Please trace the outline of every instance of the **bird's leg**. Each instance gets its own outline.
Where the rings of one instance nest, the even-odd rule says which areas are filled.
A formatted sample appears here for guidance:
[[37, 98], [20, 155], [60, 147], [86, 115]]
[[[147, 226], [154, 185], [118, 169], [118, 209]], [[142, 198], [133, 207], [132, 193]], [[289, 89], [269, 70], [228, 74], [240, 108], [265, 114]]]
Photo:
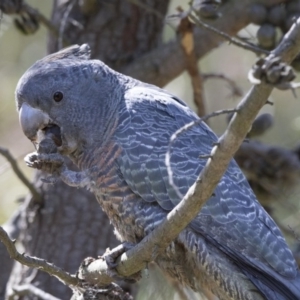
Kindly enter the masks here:
[[118, 264], [117, 260], [121, 255], [129, 250], [135, 246], [136, 245], [126, 242], [125, 242], [120, 245], [112, 249], [107, 249], [103, 256], [100, 257], [105, 260], [108, 267], [108, 275], [117, 280], [121, 280], [125, 281], [129, 283], [134, 283], [140, 280], [142, 276], [140, 271], [138, 272], [129, 276], [124, 277], [119, 274], [116, 269], [116, 268]]
[[66, 165], [63, 165], [61, 169], [60, 176], [60, 177], [67, 185], [80, 188], [83, 187], [89, 187], [94, 184], [93, 183], [85, 171], [73, 171], [69, 169], [68, 169]]
[[28, 154], [24, 159], [26, 163], [29, 167], [38, 169], [44, 171], [53, 175], [57, 175], [59, 173], [60, 169], [64, 164], [64, 159], [62, 155], [58, 153], [58, 150], [54, 140], [51, 137], [43, 135], [38, 145], [38, 151]]

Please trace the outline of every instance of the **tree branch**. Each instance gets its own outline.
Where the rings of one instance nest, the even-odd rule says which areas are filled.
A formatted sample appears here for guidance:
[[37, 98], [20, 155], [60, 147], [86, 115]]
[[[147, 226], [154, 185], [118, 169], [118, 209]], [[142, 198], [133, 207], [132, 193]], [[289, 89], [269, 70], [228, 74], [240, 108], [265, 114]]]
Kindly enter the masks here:
[[0, 239], [5, 246], [11, 258], [17, 261], [22, 264], [32, 268], [36, 268], [40, 270], [48, 273], [56, 277], [67, 285], [72, 286], [77, 285], [79, 282], [75, 275], [71, 275], [58, 267], [42, 259], [25, 255], [18, 252], [15, 245], [14, 241], [11, 240], [5, 230], [0, 226]]

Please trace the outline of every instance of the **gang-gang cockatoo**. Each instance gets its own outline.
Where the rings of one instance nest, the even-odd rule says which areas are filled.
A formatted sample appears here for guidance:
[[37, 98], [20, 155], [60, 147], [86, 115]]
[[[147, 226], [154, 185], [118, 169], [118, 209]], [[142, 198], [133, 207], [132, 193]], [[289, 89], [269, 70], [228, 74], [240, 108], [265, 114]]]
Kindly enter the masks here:
[[[197, 115], [179, 99], [166, 91], [114, 71], [99, 60], [91, 60], [89, 46], [83, 45], [68, 48], [37, 61], [21, 78], [16, 89], [16, 99], [22, 128], [26, 136], [37, 144], [50, 132], [57, 146], [58, 155], [69, 157], [86, 176], [76, 179], [91, 189], [114, 226], [120, 240], [136, 244], [152, 231], [181, 200], [175, 185], [183, 196], [195, 181], [206, 161], [198, 156], [210, 153], [217, 138], [210, 128], [202, 122], [185, 131], [175, 141], [172, 146], [171, 164], [174, 185], [170, 183], [165, 161], [165, 157], [172, 134], [186, 124], [198, 119]], [[165, 272], [181, 283], [199, 292], [205, 286], [221, 299], [243, 299], [295, 300], [300, 299], [300, 274], [294, 258], [277, 226], [260, 205], [236, 163], [232, 160], [210, 199], [194, 219], [177, 237], [172, 248], [167, 248], [155, 261]], [[31, 156], [32, 166], [42, 165], [44, 160], [51, 164], [51, 154]], [[62, 169], [61, 174], [62, 180], [69, 181]]]

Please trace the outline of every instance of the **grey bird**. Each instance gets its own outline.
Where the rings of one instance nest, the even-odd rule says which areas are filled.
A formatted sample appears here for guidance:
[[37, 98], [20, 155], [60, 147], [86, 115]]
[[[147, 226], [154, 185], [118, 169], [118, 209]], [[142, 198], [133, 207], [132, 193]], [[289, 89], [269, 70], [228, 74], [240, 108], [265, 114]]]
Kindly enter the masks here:
[[[83, 184], [93, 191], [114, 226], [120, 241], [137, 243], [152, 231], [181, 200], [169, 178], [165, 162], [165, 158], [171, 135], [185, 124], [198, 119], [197, 115], [182, 101], [166, 91], [116, 72], [98, 60], [90, 60], [90, 47], [76, 45], [37, 61], [21, 78], [16, 89], [16, 99], [21, 125], [25, 135], [32, 141], [38, 144], [46, 133], [52, 131], [59, 155], [69, 157], [87, 177]], [[300, 299], [300, 274], [293, 256], [276, 224], [260, 205], [236, 163], [232, 160], [210, 199], [194, 219], [156, 261], [163, 271], [181, 283], [197, 291], [208, 288], [221, 299], [255, 300], [259, 299], [290, 300]], [[183, 196], [195, 181], [206, 161], [198, 156], [209, 153], [218, 138], [206, 124], [200, 123], [178, 136], [172, 147], [171, 165], [173, 172], [173, 181]], [[50, 163], [54, 155], [39, 157]], [[64, 180], [68, 182], [67, 176], [61, 171]]]

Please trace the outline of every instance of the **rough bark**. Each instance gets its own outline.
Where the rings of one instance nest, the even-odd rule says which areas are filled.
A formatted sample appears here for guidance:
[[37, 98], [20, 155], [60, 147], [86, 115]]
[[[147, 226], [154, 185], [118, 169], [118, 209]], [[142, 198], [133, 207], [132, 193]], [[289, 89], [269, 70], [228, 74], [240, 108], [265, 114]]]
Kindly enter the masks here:
[[[55, 24], [59, 24], [66, 16], [69, 19], [74, 19], [80, 24], [79, 26], [67, 21], [66, 25], [64, 30], [60, 30], [62, 35], [67, 37], [68, 44], [77, 44], [88, 43], [92, 50], [92, 57], [100, 59], [115, 69], [119, 69], [127, 65], [143, 55], [156, 48], [162, 42], [161, 35], [163, 27], [163, 19], [145, 9], [139, 7], [129, 1], [116, 0], [110, 1], [84, 1], [82, 5], [74, 5], [69, 16], [64, 15], [68, 7], [63, 0], [57, 0], [54, 4], [52, 19]], [[168, 7], [169, 1], [152, 0], [142, 1], [148, 6], [152, 8], [162, 16], [165, 16]], [[49, 41], [48, 48], [50, 52], [54, 52], [60, 49], [59, 41], [61, 37], [55, 38], [52, 36]]]

